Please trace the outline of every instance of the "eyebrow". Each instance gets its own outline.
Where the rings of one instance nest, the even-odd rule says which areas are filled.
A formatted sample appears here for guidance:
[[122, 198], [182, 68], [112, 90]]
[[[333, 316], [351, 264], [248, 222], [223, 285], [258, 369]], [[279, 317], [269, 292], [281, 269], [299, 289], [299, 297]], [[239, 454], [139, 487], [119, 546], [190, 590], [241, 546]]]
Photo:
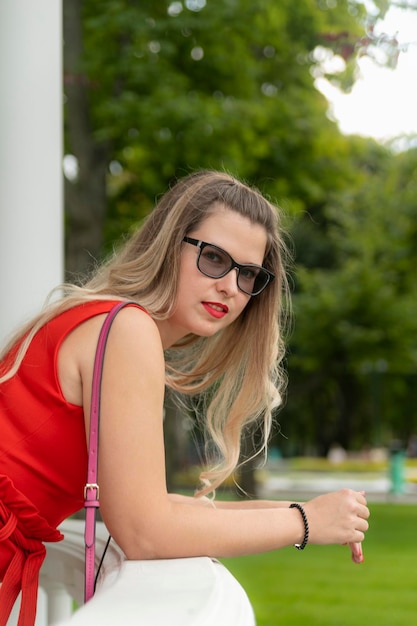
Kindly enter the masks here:
[[227, 249], [220, 245], [211, 241], [207, 241], [202, 239], [193, 238], [186, 235], [183, 239], [188, 240], [199, 247], [200, 247], [200, 244], [209, 245], [213, 246], [221, 250], [226, 253], [231, 257], [234, 262], [241, 266], [245, 266], [247, 265], [253, 267], [259, 267], [265, 269], [261, 263], [256, 263], [247, 261], [242, 263], [237, 261], [231, 254]]

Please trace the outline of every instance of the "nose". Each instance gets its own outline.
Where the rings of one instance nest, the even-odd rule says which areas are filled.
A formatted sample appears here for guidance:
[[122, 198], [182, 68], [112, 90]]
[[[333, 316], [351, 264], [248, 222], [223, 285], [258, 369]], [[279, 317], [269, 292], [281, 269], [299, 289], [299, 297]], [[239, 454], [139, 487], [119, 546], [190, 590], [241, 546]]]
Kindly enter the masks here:
[[232, 268], [226, 275], [221, 278], [217, 279], [217, 287], [218, 291], [222, 292], [228, 295], [233, 295], [238, 292], [237, 280], [238, 274], [238, 268]]

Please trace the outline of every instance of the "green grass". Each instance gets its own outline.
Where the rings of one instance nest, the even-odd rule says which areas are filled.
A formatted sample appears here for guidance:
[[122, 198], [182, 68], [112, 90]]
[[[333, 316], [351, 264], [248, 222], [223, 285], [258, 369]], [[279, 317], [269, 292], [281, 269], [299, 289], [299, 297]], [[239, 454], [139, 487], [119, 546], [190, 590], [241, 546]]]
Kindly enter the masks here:
[[364, 624], [368, 626], [407, 626], [417, 623], [417, 506], [394, 504], [370, 504], [371, 511], [370, 528], [363, 546], [365, 559], [364, 564], [356, 565], [351, 562], [349, 548], [341, 546], [308, 546], [302, 553], [290, 548], [266, 554], [222, 561], [245, 588], [254, 608], [258, 626], [356, 626]]

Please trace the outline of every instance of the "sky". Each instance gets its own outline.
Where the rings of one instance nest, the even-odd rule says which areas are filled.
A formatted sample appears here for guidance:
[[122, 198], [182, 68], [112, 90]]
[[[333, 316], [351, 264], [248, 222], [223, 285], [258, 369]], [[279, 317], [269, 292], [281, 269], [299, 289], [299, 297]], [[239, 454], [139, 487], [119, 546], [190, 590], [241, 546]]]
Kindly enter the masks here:
[[316, 85], [329, 100], [332, 116], [338, 121], [341, 132], [348, 134], [357, 134], [373, 137], [384, 142], [404, 134], [417, 134], [417, 10], [401, 10], [397, 8], [391, 8], [383, 21], [377, 23], [376, 30], [378, 34], [396, 35], [400, 49], [397, 67], [393, 69], [379, 67], [373, 60], [364, 57], [359, 61], [360, 75], [349, 95], [343, 94], [329, 83], [321, 79], [316, 81]]

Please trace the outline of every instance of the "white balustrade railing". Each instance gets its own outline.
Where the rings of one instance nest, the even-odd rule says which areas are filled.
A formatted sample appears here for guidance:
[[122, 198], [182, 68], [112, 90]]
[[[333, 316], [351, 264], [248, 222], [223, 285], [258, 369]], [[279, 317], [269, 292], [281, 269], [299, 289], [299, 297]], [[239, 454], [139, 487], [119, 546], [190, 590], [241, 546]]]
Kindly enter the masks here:
[[[40, 583], [41, 588], [36, 626], [167, 626], [254, 626], [255, 622], [252, 608], [246, 594], [241, 586], [225, 567], [216, 561], [206, 557], [148, 561], [128, 561], [115, 543], [111, 542], [104, 560], [95, 595], [87, 604], [83, 605], [84, 583], [84, 523], [80, 520], [67, 520], [60, 528], [66, 538], [62, 542], [47, 544], [47, 557], [41, 570]], [[105, 546], [108, 536], [103, 524], [97, 523], [97, 565]], [[17, 623], [17, 605], [8, 625], [13, 626]]]

